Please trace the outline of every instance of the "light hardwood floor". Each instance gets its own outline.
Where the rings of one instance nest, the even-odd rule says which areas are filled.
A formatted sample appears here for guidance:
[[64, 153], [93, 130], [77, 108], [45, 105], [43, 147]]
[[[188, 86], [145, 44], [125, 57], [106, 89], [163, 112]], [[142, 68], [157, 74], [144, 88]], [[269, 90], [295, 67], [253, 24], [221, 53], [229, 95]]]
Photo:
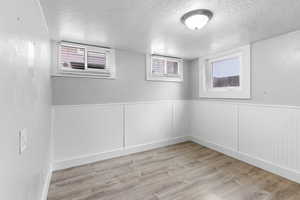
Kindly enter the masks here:
[[58, 171], [53, 174], [49, 191], [48, 200], [161, 200], [272, 200], [300, 200], [300, 185], [255, 167], [194, 143], [190, 142], [186, 142], [153, 150], [112, 159], [69, 169]]

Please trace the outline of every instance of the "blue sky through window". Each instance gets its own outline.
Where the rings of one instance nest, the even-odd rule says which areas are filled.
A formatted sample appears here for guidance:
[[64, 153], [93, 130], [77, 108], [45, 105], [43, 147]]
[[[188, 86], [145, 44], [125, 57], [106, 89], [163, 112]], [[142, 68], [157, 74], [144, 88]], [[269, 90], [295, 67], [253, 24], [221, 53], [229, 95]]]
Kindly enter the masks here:
[[239, 57], [233, 57], [235, 58], [231, 58], [218, 61], [212, 63], [213, 73], [212, 72], [213, 77], [222, 78], [220, 77], [225, 77], [236, 76], [240, 75], [240, 62]]

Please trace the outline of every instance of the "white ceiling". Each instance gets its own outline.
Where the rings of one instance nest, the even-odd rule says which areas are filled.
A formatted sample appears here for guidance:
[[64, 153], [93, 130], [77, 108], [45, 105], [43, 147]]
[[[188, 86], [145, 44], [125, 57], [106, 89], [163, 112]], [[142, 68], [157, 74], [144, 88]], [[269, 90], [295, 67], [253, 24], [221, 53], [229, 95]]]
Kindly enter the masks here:
[[[300, 0], [41, 0], [49, 27], [52, 39], [73, 41], [100, 45], [146, 53], [153, 53], [162, 54], [187, 58], [194, 58], [207, 53], [221, 50], [245, 44], [295, 30], [300, 29]], [[214, 14], [213, 18], [207, 26], [198, 31], [191, 31], [181, 24], [180, 17], [185, 13], [191, 10], [204, 8], [212, 10]]]

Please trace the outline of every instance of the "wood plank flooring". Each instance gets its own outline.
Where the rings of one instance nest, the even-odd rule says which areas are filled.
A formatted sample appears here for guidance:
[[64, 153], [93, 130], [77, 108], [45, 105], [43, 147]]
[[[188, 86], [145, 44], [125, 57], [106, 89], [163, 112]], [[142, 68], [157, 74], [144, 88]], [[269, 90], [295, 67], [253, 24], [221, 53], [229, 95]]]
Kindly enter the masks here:
[[51, 184], [49, 189], [48, 200], [300, 200], [300, 185], [278, 176], [252, 166], [207, 148], [191, 142], [186, 142], [153, 150], [99, 162], [55, 172], [52, 177]]

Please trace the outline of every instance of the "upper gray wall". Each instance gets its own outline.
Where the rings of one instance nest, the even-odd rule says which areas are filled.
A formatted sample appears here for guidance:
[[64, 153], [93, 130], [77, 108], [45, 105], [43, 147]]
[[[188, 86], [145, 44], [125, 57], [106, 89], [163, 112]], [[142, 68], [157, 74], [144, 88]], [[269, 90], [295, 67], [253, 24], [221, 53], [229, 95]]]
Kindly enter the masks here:
[[[184, 67], [184, 83], [164, 82], [154, 82], [145, 80], [145, 55], [137, 53], [124, 51], [116, 51], [117, 73], [117, 80], [81, 78], [64, 78], [60, 77], [52, 78], [53, 94], [53, 104], [57, 105], [62, 104], [87, 104], [100, 103], [119, 102], [142, 101], [176, 99], [199, 99], [198, 94], [198, 65], [197, 61], [186, 61]], [[300, 106], [300, 91], [298, 88], [300, 84], [300, 31], [298, 31], [261, 41], [256, 42], [251, 45], [251, 63], [252, 77], [251, 85], [252, 99], [248, 100], [225, 100], [228, 101], [235, 101], [249, 103], [271, 104], [294, 105]]]
[[147, 81], [145, 80], [146, 60], [144, 54], [126, 51], [116, 50], [116, 73], [117, 78], [115, 80], [87, 78], [53, 77], [52, 79], [53, 93], [53, 105], [90, 104], [120, 102], [146, 101], [157, 100], [189, 99], [191, 96], [190, 92], [189, 71], [188, 65], [190, 64], [189, 60], [184, 62], [184, 82], [161, 82]]
[[[252, 95], [252, 100], [230, 100], [249, 103], [270, 104], [295, 105], [300, 106], [300, 31], [298, 31], [265, 40], [256, 42], [251, 45], [251, 53], [252, 81], [251, 85]], [[193, 99], [199, 99], [198, 94], [198, 64], [196, 60], [191, 62], [191, 73], [192, 89], [191, 94]]]

